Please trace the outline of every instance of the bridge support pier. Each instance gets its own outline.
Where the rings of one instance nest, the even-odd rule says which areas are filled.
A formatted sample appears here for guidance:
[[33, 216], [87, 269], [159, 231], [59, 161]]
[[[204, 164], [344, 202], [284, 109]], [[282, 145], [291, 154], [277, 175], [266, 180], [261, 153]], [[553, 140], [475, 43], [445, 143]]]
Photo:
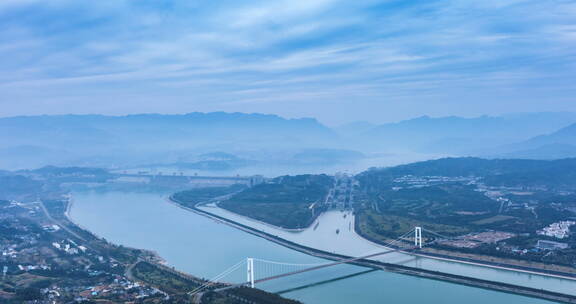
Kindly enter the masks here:
[[414, 241], [414, 245], [419, 248], [422, 248], [422, 228], [420, 227], [415, 227], [415, 231], [414, 229], [415, 234]]
[[254, 259], [252, 258], [247, 258], [247, 283], [248, 281], [250, 283], [250, 287], [253, 288], [255, 287], [254, 278]]

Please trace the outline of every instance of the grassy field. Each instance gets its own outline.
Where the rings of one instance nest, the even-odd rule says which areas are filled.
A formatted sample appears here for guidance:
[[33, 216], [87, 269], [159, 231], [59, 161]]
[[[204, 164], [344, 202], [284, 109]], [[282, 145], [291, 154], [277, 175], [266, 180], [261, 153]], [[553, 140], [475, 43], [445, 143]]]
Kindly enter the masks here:
[[357, 213], [356, 224], [357, 232], [369, 239], [383, 243], [396, 238], [408, 232], [417, 226], [420, 226], [433, 231], [446, 235], [456, 235], [468, 233], [470, 231], [466, 228], [462, 227], [431, 223], [423, 221], [415, 220], [410, 218], [392, 215], [379, 214], [371, 210], [363, 210]]
[[277, 226], [291, 229], [304, 228], [310, 225], [321, 210], [314, 210], [310, 208], [313, 203], [323, 201], [333, 183], [333, 179], [325, 175], [300, 175], [298, 176], [285, 176], [277, 178], [269, 183], [261, 184], [245, 190], [232, 196], [229, 200], [221, 202], [219, 206], [236, 213], [243, 215]]
[[166, 292], [177, 294], [184, 294], [199, 286], [198, 282], [186, 279], [177, 275], [159, 268], [147, 262], [139, 262], [132, 268], [132, 275], [137, 279], [157, 287]]
[[501, 215], [497, 215], [495, 216], [479, 220], [472, 222], [472, 224], [477, 225], [484, 225], [491, 224], [499, 222], [505, 221], [516, 218], [512, 216]]

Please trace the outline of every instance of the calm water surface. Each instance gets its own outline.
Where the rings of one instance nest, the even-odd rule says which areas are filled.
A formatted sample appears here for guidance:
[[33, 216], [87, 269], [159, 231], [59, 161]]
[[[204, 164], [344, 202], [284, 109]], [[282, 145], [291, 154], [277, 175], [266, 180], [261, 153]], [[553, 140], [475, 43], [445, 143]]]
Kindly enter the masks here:
[[[183, 271], [202, 277], [212, 277], [247, 257], [252, 257], [294, 263], [317, 263], [323, 260], [294, 251], [182, 209], [166, 202], [166, 194], [146, 193], [109, 192], [102, 193], [91, 192], [87, 193], [74, 193], [74, 204], [71, 210], [71, 218], [84, 227], [112, 242], [128, 246], [153, 250], [160, 254], [169, 264]], [[259, 287], [274, 292], [284, 292], [283, 296], [309, 303], [390, 303], [479, 304], [490, 303], [525, 304], [552, 303], [545, 301], [486, 290], [380, 271], [364, 273], [367, 269], [350, 265], [341, 265], [319, 271], [307, 273], [268, 283]], [[238, 280], [246, 274], [237, 273]], [[356, 276], [344, 279], [339, 278], [356, 274]]]

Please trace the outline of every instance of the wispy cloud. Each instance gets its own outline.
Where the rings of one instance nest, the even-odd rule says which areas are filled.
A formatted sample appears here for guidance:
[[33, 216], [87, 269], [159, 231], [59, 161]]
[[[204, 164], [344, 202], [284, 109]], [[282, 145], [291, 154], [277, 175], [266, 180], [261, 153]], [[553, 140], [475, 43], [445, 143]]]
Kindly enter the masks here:
[[[80, 112], [101, 108], [104, 113], [112, 108], [103, 100], [118, 100], [120, 96], [131, 96], [113, 109], [120, 112], [139, 112], [143, 100], [147, 100], [146, 108], [162, 112], [166, 109], [186, 111], [195, 109], [240, 111], [250, 109], [294, 115], [299, 112], [284, 105], [290, 100], [298, 99], [302, 115], [312, 113], [326, 120], [354, 120], [365, 116], [375, 120], [374, 109], [386, 110], [386, 118], [415, 115], [397, 104], [407, 99], [422, 104], [421, 111], [442, 109], [443, 100], [458, 100], [462, 103], [485, 103], [488, 113], [496, 103], [513, 100], [504, 111], [527, 105], [537, 110], [557, 106], [564, 109], [567, 95], [575, 92], [576, 74], [576, 6], [572, 1], [550, 0], [475, 1], [455, 0], [430, 0], [426, 1], [374, 0], [343, 1], [339, 0], [265, 1], [134, 1], [126, 0], [74, 1], [0, 0], [0, 99], [1, 115], [26, 114], [32, 106], [45, 113]], [[351, 118], [349, 108], [360, 100], [366, 109], [359, 108]], [[330, 114], [324, 111], [328, 99], [333, 103]], [[45, 107], [46, 99], [55, 102], [59, 106]], [[449, 107], [444, 107], [445, 114], [457, 114]], [[151, 96], [161, 99], [155, 104]], [[75, 102], [58, 103], [58, 99]]]

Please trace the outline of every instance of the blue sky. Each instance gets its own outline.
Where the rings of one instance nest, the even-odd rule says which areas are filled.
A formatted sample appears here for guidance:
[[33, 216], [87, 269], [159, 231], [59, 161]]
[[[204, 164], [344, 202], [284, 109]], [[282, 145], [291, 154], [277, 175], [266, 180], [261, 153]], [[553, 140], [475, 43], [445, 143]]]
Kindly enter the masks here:
[[472, 116], [516, 112], [547, 111], [576, 111], [576, 1], [524, 0], [426, 0], [422, 1], [322, 0], [234, 1], [162, 0], [0, 0], [0, 116], [73, 113], [123, 114], [148, 112], [181, 113], [196, 111], [229, 111], [273, 113], [288, 117], [314, 116], [329, 125], [359, 120], [378, 122], [394, 121], [421, 115], [443, 116], [450, 115]]

